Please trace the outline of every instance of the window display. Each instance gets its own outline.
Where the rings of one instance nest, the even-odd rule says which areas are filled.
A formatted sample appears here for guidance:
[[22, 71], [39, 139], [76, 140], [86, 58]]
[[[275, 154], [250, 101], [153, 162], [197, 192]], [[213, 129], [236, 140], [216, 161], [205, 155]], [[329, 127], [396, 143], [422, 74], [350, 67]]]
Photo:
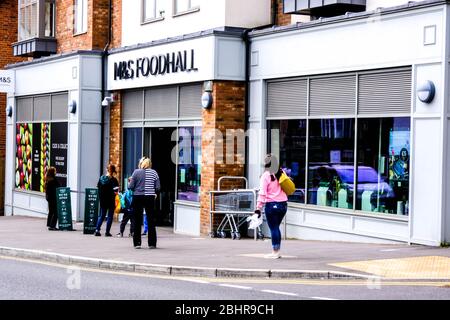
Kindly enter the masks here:
[[397, 118], [367, 119], [358, 120], [358, 177], [357, 181], [358, 187], [356, 209], [368, 212], [376, 212], [403, 215], [408, 215], [409, 209], [409, 169], [410, 139], [410, 117], [399, 117]]
[[270, 144], [268, 150], [279, 157], [280, 161], [280, 165], [285, 171], [289, 177], [293, 179], [296, 187], [296, 191], [288, 197], [290, 202], [305, 203], [305, 177], [306, 155], [306, 120], [274, 120], [269, 122], [269, 137]]
[[201, 178], [201, 127], [188, 127], [186, 128], [179, 128], [178, 153], [177, 186], [178, 191], [177, 196], [177, 200], [199, 201]]
[[308, 204], [336, 207], [347, 209], [353, 209], [354, 175], [354, 119], [314, 119], [309, 121], [308, 173]]
[[125, 128], [123, 138], [124, 144], [123, 148], [124, 152], [123, 161], [124, 159], [123, 181], [124, 191], [128, 184], [128, 178], [131, 177], [134, 171], [137, 167], [139, 161], [142, 156], [142, 139], [143, 141], [142, 132], [142, 128]]
[[67, 186], [67, 151], [68, 147], [67, 142], [67, 132], [68, 128], [66, 122], [54, 123], [44, 122], [46, 123], [18, 123], [16, 126], [16, 148], [15, 187], [25, 190], [31, 190], [40, 192], [44, 192], [45, 178], [48, 168], [51, 166], [55, 167], [57, 172], [56, 177], [61, 186]]

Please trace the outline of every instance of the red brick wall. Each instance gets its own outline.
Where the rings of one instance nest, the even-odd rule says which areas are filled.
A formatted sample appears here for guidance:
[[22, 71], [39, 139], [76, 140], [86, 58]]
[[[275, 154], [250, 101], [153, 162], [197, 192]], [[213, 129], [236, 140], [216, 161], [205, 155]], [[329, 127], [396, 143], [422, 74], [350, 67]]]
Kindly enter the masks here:
[[272, 5], [272, 10], [276, 10], [276, 20], [274, 24], [284, 26], [282, 25], [287, 25], [291, 24], [291, 15], [289, 14], [284, 14], [283, 11], [283, 0], [273, 0]]
[[[74, 0], [61, 0], [56, 2], [56, 27], [57, 49], [58, 53], [68, 52], [78, 50], [91, 50], [95, 49], [99, 50], [103, 50], [108, 40], [108, 34], [109, 12], [108, 13], [109, 0], [88, 0], [88, 19], [87, 32], [82, 34], [74, 35]], [[113, 0], [113, 6], [118, 0]]]
[[116, 48], [121, 47], [122, 24], [122, 0], [113, 0], [112, 5], [112, 42], [110, 47], [112, 48]]
[[[225, 138], [227, 130], [245, 130], [245, 83], [241, 82], [227, 81], [216, 81], [213, 85], [213, 106], [208, 110], [203, 110], [202, 131], [202, 160], [201, 183], [201, 193], [200, 197], [201, 213], [200, 230], [202, 234], [207, 234], [210, 230], [210, 216], [209, 212], [210, 204], [209, 191], [217, 189], [217, 181], [222, 176], [244, 176], [244, 154], [237, 154], [237, 148], [234, 150], [226, 150], [226, 143], [221, 144], [216, 138]], [[232, 153], [235, 163], [227, 163], [226, 158], [227, 153]], [[221, 132], [221, 137], [214, 138], [213, 132], [217, 129]], [[223, 217], [218, 217], [212, 221], [215, 226]], [[219, 156], [223, 154], [223, 159]], [[223, 146], [222, 150], [218, 149]]]
[[110, 107], [110, 130], [109, 153], [109, 162], [116, 165], [116, 170], [118, 174], [117, 178], [120, 184], [122, 183], [122, 154], [123, 150], [122, 131], [122, 103], [121, 94], [117, 92], [116, 95], [117, 100]]
[[[6, 65], [26, 60], [23, 58], [13, 56], [11, 44], [18, 41], [17, 33], [18, 25], [18, 15], [17, 0], [7, 0], [3, 1], [0, 1], [0, 14], [1, 18], [0, 37], [0, 69], [3, 69]], [[6, 94], [0, 92], [0, 215], [3, 215], [4, 211], [4, 173], [5, 169], [4, 167], [6, 147], [6, 117], [5, 113], [6, 103]]]

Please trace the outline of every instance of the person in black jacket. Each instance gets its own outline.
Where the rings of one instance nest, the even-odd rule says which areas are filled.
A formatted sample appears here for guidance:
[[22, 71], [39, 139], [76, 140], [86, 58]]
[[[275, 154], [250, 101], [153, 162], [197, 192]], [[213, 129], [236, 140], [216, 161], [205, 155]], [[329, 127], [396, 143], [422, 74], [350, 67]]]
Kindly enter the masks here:
[[96, 236], [101, 236], [100, 230], [103, 222], [107, 215], [107, 223], [105, 235], [107, 237], [111, 237], [112, 235], [110, 232], [114, 214], [115, 204], [115, 197], [119, 189], [119, 185], [118, 181], [114, 176], [116, 173], [116, 167], [112, 164], [108, 164], [107, 171], [106, 175], [102, 175], [99, 180], [97, 186], [99, 191], [100, 209], [100, 214], [97, 223], [96, 230], [94, 234]]
[[52, 167], [49, 167], [46, 174], [45, 183], [45, 187], [46, 199], [48, 203], [48, 209], [49, 209], [47, 221], [47, 226], [50, 231], [58, 230], [56, 227], [58, 217], [57, 210], [56, 189], [60, 187], [59, 183], [56, 179], [56, 168]]

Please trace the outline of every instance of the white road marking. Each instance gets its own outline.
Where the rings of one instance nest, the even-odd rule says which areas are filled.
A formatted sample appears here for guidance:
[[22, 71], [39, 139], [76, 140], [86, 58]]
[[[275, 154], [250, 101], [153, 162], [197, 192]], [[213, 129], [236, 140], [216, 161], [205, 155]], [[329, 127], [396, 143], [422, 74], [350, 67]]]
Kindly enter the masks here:
[[210, 282], [202, 280], [194, 279], [183, 278], [179, 278], [179, 280], [184, 281], [197, 283], [204, 284], [209, 284]]
[[311, 299], [324, 300], [328, 300], [332, 301], [334, 300], [338, 300], [338, 299], [323, 297], [311, 297]]
[[253, 289], [251, 287], [243, 286], [236, 285], [226, 284], [219, 284], [219, 286], [226, 287], [241, 289], [245, 290], [249, 290]]
[[298, 296], [298, 294], [287, 292], [278, 291], [272, 290], [261, 290], [262, 292], [269, 293], [277, 294], [282, 295], [294, 296]]
[[384, 249], [379, 251], [383, 252], [392, 252], [400, 250], [398, 249]]

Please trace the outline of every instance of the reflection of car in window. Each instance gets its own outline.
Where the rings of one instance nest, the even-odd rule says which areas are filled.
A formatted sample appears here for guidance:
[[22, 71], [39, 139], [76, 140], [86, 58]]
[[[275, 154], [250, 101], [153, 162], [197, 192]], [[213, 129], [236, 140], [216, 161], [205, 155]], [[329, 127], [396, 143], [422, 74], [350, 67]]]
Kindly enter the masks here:
[[[331, 205], [331, 201], [338, 199], [338, 192], [342, 189], [347, 190], [347, 197], [346, 202], [353, 203], [354, 183], [354, 169], [353, 165], [333, 165], [323, 164], [309, 167], [309, 188], [308, 193], [309, 199], [308, 203], [317, 204], [317, 193], [319, 188], [328, 188], [327, 195], [327, 199], [328, 205]], [[392, 188], [378, 173], [374, 168], [367, 166], [358, 166], [357, 196], [357, 208], [361, 208], [362, 193], [368, 191], [373, 192], [370, 201], [373, 207], [377, 207], [381, 205], [388, 207], [393, 206], [395, 195]]]

